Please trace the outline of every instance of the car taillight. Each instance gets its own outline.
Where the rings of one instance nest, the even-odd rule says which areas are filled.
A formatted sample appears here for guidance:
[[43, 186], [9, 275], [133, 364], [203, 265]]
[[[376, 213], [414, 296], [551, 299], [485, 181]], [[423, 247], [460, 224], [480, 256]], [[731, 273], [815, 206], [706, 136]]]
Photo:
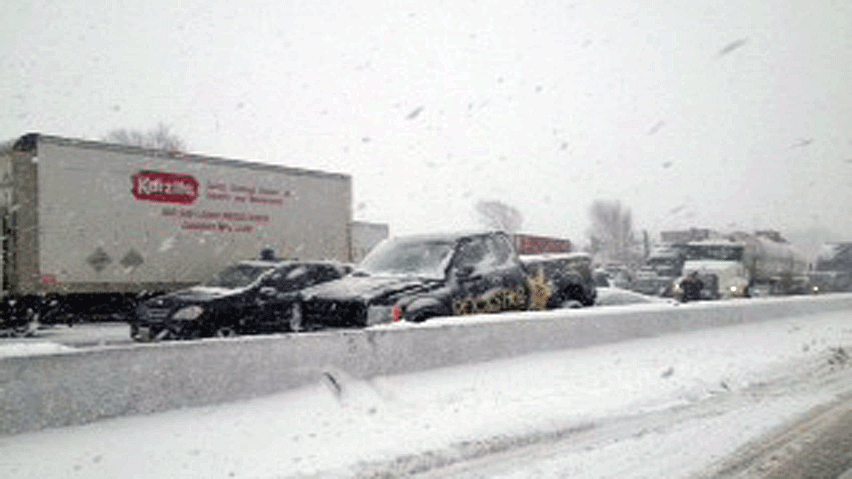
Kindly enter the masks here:
[[398, 305], [394, 305], [392, 309], [392, 321], [395, 322], [401, 321], [403, 316], [402, 311], [402, 307]]

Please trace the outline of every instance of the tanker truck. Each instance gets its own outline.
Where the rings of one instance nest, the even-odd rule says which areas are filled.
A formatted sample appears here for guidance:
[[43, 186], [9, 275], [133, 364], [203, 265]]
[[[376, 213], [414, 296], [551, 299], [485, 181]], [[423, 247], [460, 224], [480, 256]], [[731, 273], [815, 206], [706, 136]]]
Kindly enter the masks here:
[[681, 282], [693, 272], [697, 272], [703, 284], [702, 299], [713, 299], [770, 295], [801, 294], [807, 292], [808, 285], [807, 268], [807, 260], [791, 245], [776, 235], [774, 237], [758, 234], [736, 233], [722, 239], [690, 242], [684, 245], [685, 260], [682, 275], [675, 283], [676, 295], [682, 292]]

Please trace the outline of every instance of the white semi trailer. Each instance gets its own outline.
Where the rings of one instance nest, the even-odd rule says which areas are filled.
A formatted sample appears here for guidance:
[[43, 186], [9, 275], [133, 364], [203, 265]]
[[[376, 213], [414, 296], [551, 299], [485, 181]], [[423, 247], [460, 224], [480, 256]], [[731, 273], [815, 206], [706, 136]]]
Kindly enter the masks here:
[[808, 283], [807, 272], [808, 264], [806, 258], [789, 243], [761, 235], [735, 234], [724, 239], [697, 241], [686, 243], [682, 245], [686, 260], [683, 265], [682, 276], [678, 281], [675, 289], [679, 290], [679, 283], [693, 272], [697, 272], [705, 287], [705, 292], [708, 298], [748, 297], [753, 295], [806, 293]]
[[9, 324], [37, 314], [43, 320], [86, 311], [129, 309], [139, 293], [170, 291], [205, 281], [222, 268], [237, 261], [257, 257], [261, 250], [270, 248], [281, 258], [349, 260], [352, 184], [349, 175], [148, 149], [29, 133], [0, 153], [0, 217], [2, 232], [2, 320]]

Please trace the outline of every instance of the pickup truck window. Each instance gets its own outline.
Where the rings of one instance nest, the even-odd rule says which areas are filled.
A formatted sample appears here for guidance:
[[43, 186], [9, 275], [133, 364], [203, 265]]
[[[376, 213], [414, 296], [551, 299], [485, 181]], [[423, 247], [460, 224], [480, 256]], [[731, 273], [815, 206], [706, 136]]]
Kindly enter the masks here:
[[508, 238], [502, 235], [489, 237], [489, 243], [490, 243], [494, 253], [495, 263], [498, 266], [503, 266], [509, 263], [512, 256], [513, 248]]
[[455, 262], [457, 268], [472, 267], [473, 274], [482, 274], [493, 269], [498, 262], [494, 249], [491, 245], [492, 241], [487, 241], [487, 237], [475, 237], [460, 245]]

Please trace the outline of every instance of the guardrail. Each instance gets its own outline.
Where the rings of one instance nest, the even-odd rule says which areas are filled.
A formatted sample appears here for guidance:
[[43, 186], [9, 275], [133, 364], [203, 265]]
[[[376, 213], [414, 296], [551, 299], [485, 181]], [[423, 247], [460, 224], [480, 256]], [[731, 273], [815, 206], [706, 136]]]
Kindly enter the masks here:
[[672, 333], [852, 309], [852, 293], [815, 297], [792, 297], [698, 303], [674, 306], [668, 304], [563, 310], [501, 315], [485, 315], [467, 319], [439, 318], [421, 324], [381, 325], [369, 329], [135, 345], [76, 351], [68, 353], [0, 359], [0, 434], [11, 434], [51, 427], [89, 423], [97, 419], [218, 403], [272, 394], [318, 382], [327, 371], [343, 370], [353, 377], [368, 378], [505, 358], [533, 353], [589, 346]]

